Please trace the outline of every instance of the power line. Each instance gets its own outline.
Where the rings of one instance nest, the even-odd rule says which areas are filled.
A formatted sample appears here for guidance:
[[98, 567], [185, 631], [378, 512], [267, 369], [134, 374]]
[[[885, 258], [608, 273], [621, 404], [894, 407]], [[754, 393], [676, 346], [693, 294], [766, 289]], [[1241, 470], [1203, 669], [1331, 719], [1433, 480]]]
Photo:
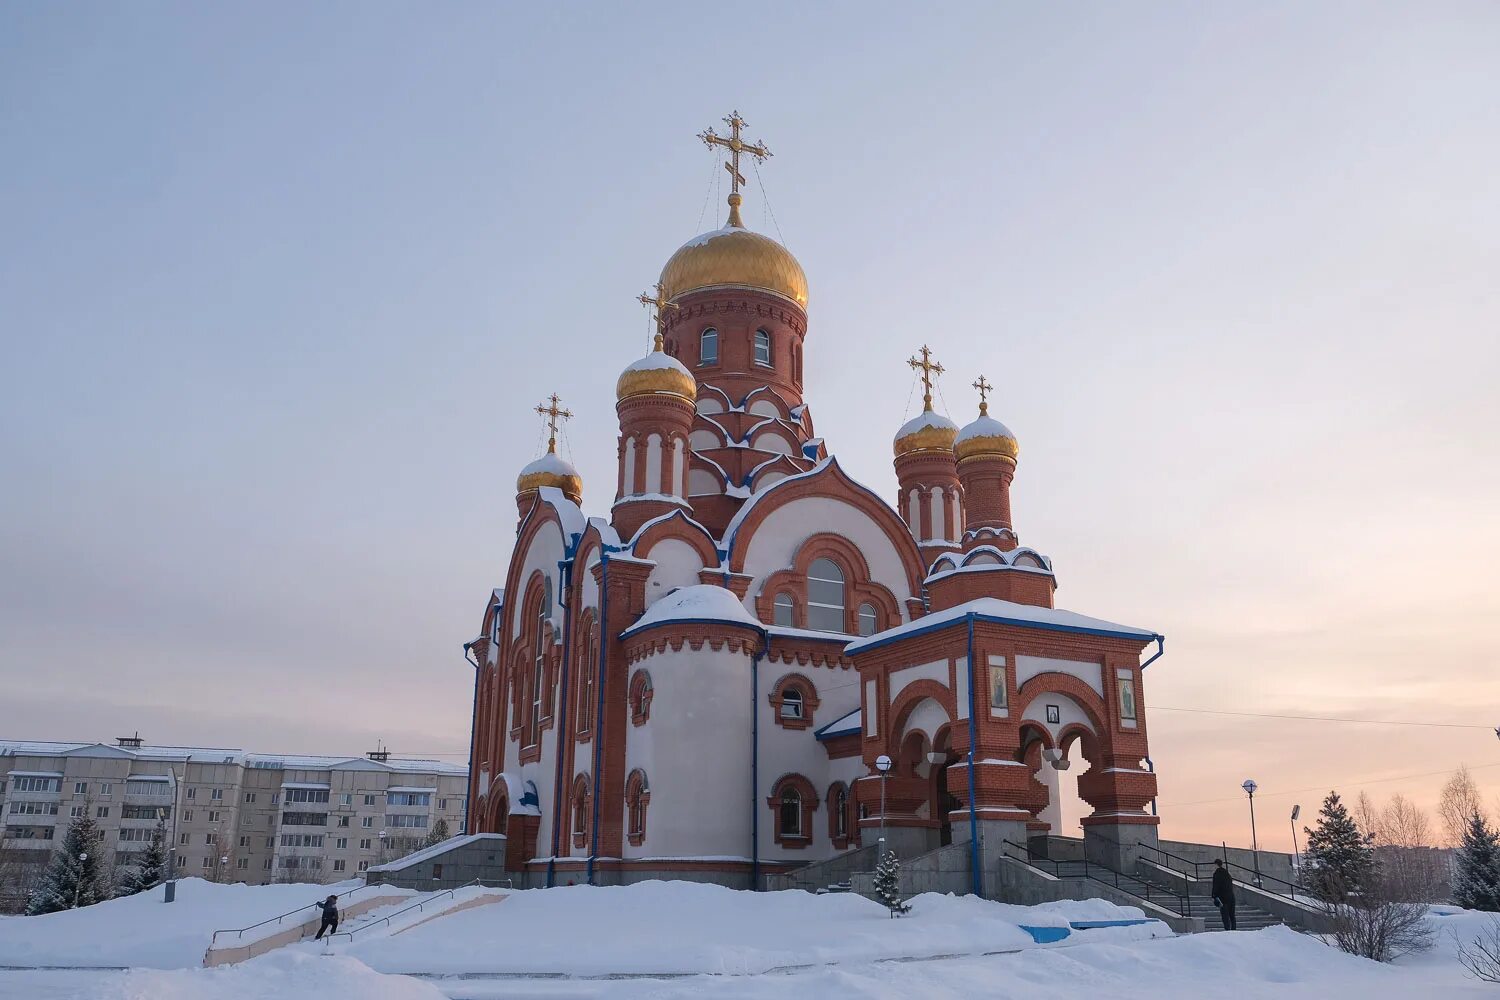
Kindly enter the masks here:
[[1401, 720], [1372, 720], [1285, 714], [1243, 712], [1175, 707], [1152, 705], [1148, 710], [1200, 714], [1271, 719], [1377, 725], [1472, 729], [1495, 731], [1495, 727], [1488, 725], [1407, 721]]
[[[1457, 767], [1448, 769], [1352, 782], [1343, 781], [1327, 783], [1305, 788], [1271, 792], [1267, 792], [1258, 789], [1256, 793], [1263, 798], [1301, 794], [1311, 792], [1319, 792], [1339, 785], [1358, 788], [1368, 785], [1452, 774], [1458, 771]], [[1198, 805], [1240, 801], [1242, 796], [1229, 796], [1220, 798], [1179, 803], [1164, 799], [1161, 804], [1176, 809]], [[1467, 768], [1471, 771], [1500, 767], [1500, 762]]]

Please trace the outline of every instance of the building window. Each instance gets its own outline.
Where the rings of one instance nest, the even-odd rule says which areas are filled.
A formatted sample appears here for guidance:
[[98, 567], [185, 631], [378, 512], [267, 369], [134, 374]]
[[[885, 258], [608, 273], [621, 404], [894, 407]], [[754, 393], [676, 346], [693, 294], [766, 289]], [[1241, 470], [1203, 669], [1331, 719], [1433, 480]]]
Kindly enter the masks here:
[[778, 626], [793, 627], [795, 623], [793, 599], [790, 595], [783, 593], [776, 596], [773, 603], [773, 623]]
[[764, 329], [758, 329], [754, 335], [754, 360], [756, 364], [769, 367], [771, 363], [771, 337]]
[[344, 837], [336, 838], [335, 848], [340, 850], [347, 849], [348, 843], [348, 838]]
[[364, 872], [368, 870], [369, 866], [369, 861], [363, 860], [358, 862], [357, 870], [360, 872]]
[[347, 828], [350, 826], [351, 818], [350, 816], [339, 816], [337, 819], [337, 826], [341, 828]]
[[362, 838], [359, 843], [359, 850], [372, 850], [372, 840], [369, 838]]
[[327, 789], [298, 788], [291, 788], [286, 790], [286, 803], [328, 803], [331, 795]]
[[248, 848], [250, 839], [248, 836], [240, 836], [238, 839], [238, 846], [241, 848]]
[[361, 826], [366, 829], [373, 828], [373, 817], [363, 817], [361, 820]]
[[858, 613], [858, 635], [863, 636], [871, 636], [878, 630], [878, 618], [876, 610], [873, 605], [866, 603], [860, 606]]
[[353, 795], [350, 793], [340, 793], [340, 805], [344, 806], [348, 806], [352, 805]]
[[575, 780], [573, 796], [573, 842], [575, 847], [585, 847], [588, 842], [588, 833], [590, 826], [590, 795], [587, 776], [580, 774]]
[[580, 737], [591, 730], [595, 695], [595, 673], [598, 661], [598, 628], [596, 624], [589, 624], [584, 631], [584, 639], [579, 666], [578, 704], [576, 711], [576, 730]]
[[427, 792], [387, 792], [387, 805], [396, 806], [416, 806], [425, 807], [430, 805], [431, 794]]
[[428, 825], [428, 816], [419, 814], [387, 814], [385, 818], [387, 827], [394, 828], [419, 829], [426, 829]]
[[247, 870], [248, 868], [249, 858], [239, 858], [236, 862], [236, 866], [237, 870]]
[[850, 805], [847, 787], [842, 783], [835, 783], [830, 789], [828, 795], [829, 819], [829, 834], [835, 848], [842, 849], [848, 847], [850, 840]]
[[256, 803], [257, 794], [253, 792], [247, 792], [244, 796], [244, 802], [249, 803]]
[[718, 335], [716, 329], [708, 328], [700, 336], [700, 352], [699, 365], [715, 365], [719, 362]]
[[649, 786], [645, 773], [637, 768], [629, 776], [626, 787], [626, 801], [628, 813], [628, 825], [627, 832], [630, 843], [635, 846], [642, 845], [645, 836], [646, 814], [650, 796]]
[[633, 724], [637, 726], [643, 725], [649, 720], [651, 704], [654, 696], [654, 687], [649, 673], [644, 670], [639, 670], [633, 675], [630, 686], [630, 702]]
[[208, 814], [208, 821], [211, 823], [218, 822], [220, 814], [218, 811], [210, 811]]
[[186, 798], [190, 800], [195, 799], [196, 787], [189, 787], [186, 791]]
[[811, 563], [808, 572], [808, 604], [807, 615], [808, 627], [815, 630], [842, 633], [845, 629], [845, 577], [841, 568], [829, 558], [819, 558]]
[[345, 871], [346, 865], [346, 861], [343, 859], [334, 859], [332, 870], [335, 872], [341, 872]]
[[60, 790], [61, 778], [28, 776], [18, 776], [13, 779], [12, 792], [56, 792]]
[[799, 674], [790, 674], [778, 680], [768, 698], [773, 710], [776, 724], [787, 729], [805, 729], [812, 725], [815, 711], [820, 703], [814, 686], [808, 679]]
[[216, 788], [211, 790], [211, 799], [214, 801], [222, 801], [223, 795], [223, 789]]
[[88, 790], [88, 784], [85, 782], [75, 782], [75, 794], [87, 794]]
[[193, 810], [184, 810], [181, 817], [184, 822], [191, 822], [193, 819]]
[[796, 774], [786, 774], [776, 782], [768, 802], [774, 813], [773, 829], [775, 842], [780, 846], [801, 849], [811, 844], [811, 815], [818, 805], [816, 793], [810, 782], [803, 776]]
[[187, 833], [180, 834], [179, 843], [180, 846], [189, 846], [190, 838], [191, 834]]
[[[86, 807], [81, 805], [76, 805], [71, 807], [70, 812], [70, 817], [77, 818], [84, 816]], [[16, 812], [21, 803], [16, 803], [12, 805], [12, 812]]]
[[447, 811], [449, 807], [449, 800], [445, 798], [438, 800], [438, 811]]

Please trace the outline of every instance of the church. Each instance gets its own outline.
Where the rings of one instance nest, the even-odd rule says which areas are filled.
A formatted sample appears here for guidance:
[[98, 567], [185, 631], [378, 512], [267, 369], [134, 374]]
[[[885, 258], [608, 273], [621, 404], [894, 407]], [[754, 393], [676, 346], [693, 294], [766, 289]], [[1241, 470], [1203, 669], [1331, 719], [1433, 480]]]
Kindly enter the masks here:
[[924, 410], [893, 433], [897, 495], [884, 498], [850, 477], [817, 430], [803, 389], [810, 286], [799, 262], [784, 246], [742, 224], [741, 159], [769, 157], [736, 113], [699, 138], [724, 151], [731, 182], [726, 226], [690, 239], [667, 259], [654, 294], [641, 297], [656, 313], [655, 349], [624, 367], [617, 380], [618, 468], [613, 496], [586, 513], [582, 477], [556, 453], [557, 424], [569, 415], [555, 395], [539, 408], [552, 432], [545, 454], [519, 471], [515, 546], [502, 586], [487, 597], [480, 637], [467, 646], [476, 668], [468, 832], [505, 835], [505, 864], [523, 885], [622, 884], [653, 878], [695, 879], [760, 889], [773, 877], [882, 843], [906, 860], [959, 844], [975, 882], [1010, 850], [1059, 833], [1058, 783], [1076, 762], [1089, 854], [1107, 859], [1156, 836], [1156, 779], [1149, 757], [1143, 671], [1164, 649], [1161, 634], [1056, 608], [1057, 575], [1044, 551], [1023, 543], [1009, 497], [1019, 458], [1018, 438], [988, 411], [989, 382], [979, 377], [977, 414], [961, 427], [932, 409], [932, 383], [943, 367], [925, 346], [909, 361], [924, 383]]

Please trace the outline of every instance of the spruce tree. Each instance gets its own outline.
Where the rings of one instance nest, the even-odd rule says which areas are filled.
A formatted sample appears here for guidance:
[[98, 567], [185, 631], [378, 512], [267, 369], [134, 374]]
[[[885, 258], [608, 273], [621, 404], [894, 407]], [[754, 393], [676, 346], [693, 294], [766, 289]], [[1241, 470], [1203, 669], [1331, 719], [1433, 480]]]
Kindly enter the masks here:
[[1303, 828], [1307, 838], [1305, 856], [1310, 864], [1312, 889], [1323, 899], [1332, 902], [1342, 899], [1346, 893], [1358, 892], [1368, 885], [1374, 872], [1374, 856], [1371, 835], [1361, 832], [1336, 792], [1330, 792], [1321, 807], [1316, 828]]
[[132, 867], [128, 868], [120, 881], [116, 896], [129, 896], [153, 888], [164, 880], [166, 874], [167, 854], [165, 821], [159, 819], [146, 848], [138, 857]]
[[1459, 905], [1469, 909], [1500, 912], [1500, 835], [1486, 823], [1482, 815], [1476, 811], [1471, 817], [1455, 856], [1453, 882], [1453, 899]]
[[31, 916], [93, 904], [110, 898], [112, 894], [105, 872], [102, 835], [92, 816], [92, 805], [85, 804], [82, 815], [74, 819], [68, 828], [62, 846], [55, 852], [41, 881], [31, 894], [26, 913]]
[[445, 819], [439, 818], [428, 835], [424, 840], [422, 844], [422, 848], [431, 847], [449, 838], [450, 835], [448, 826]]
[[874, 890], [879, 901], [888, 908], [893, 918], [907, 912], [910, 908], [903, 904], [900, 894], [900, 863], [895, 852], [887, 852], [876, 868], [874, 880]]

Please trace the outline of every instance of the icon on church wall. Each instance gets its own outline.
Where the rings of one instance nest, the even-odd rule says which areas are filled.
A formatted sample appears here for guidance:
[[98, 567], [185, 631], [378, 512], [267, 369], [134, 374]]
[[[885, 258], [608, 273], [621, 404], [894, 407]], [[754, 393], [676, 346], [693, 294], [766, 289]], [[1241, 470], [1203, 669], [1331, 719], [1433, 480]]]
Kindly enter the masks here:
[[1050, 724], [1060, 724], [1060, 706], [1051, 704], [1046, 705], [1046, 721]]

